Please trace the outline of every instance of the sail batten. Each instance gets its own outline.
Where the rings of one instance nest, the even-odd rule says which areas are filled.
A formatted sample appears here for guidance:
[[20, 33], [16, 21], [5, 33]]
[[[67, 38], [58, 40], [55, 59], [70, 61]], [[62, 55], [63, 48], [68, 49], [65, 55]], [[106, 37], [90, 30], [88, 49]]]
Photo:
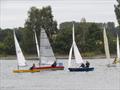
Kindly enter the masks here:
[[15, 31], [13, 31], [15, 44], [16, 53], [18, 62], [18, 66], [26, 66], [26, 61], [24, 56], [20, 47], [17, 39], [15, 33]]

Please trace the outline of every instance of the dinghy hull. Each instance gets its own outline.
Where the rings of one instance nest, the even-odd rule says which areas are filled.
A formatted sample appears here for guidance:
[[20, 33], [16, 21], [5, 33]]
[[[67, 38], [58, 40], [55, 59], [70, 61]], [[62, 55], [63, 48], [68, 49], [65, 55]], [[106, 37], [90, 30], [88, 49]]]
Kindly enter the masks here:
[[40, 67], [36, 67], [33, 69], [44, 70], [64, 70], [64, 66], [58, 66], [54, 67], [50, 66], [42, 66]]
[[40, 70], [36, 69], [32, 70], [13, 70], [14, 73], [27, 73], [31, 72], [32, 73], [36, 72], [40, 72]]
[[94, 69], [94, 67], [90, 67], [92, 68], [69, 68], [68, 67], [69, 71], [74, 72], [82, 72], [87, 71], [85, 72], [89, 71], [93, 71]]

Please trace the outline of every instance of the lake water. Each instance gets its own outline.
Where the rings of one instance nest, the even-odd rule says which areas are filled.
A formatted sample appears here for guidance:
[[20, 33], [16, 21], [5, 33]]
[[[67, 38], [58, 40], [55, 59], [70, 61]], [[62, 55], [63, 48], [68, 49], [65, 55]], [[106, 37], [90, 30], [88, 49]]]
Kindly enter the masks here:
[[[108, 64], [108, 61], [104, 59], [97, 59], [99, 60], [93, 59], [86, 59], [92, 64], [90, 65], [95, 67], [95, 70], [92, 72], [69, 72], [67, 69], [67, 60], [61, 60], [59, 59], [58, 61], [63, 63], [65, 67], [65, 69], [64, 70], [54, 71], [43, 71], [35, 73], [13, 73], [13, 70], [17, 69], [17, 65], [16, 67], [17, 61], [15, 60], [0, 60], [0, 90], [120, 90], [120, 68], [118, 67], [113, 67], [109, 68], [105, 65]], [[31, 64], [34, 62], [35, 62], [37, 65], [38, 61], [34, 61], [29, 60], [28, 63], [29, 66], [25, 67], [28, 68], [33, 65]]]

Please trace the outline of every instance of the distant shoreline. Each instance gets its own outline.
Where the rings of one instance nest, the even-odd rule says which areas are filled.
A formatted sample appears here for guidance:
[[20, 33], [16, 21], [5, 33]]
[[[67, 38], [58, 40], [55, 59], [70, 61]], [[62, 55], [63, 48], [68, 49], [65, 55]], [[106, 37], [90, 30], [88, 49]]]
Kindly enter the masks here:
[[[16, 60], [18, 58], [14, 55], [10, 55], [6, 56], [0, 56], [0, 60]], [[105, 55], [95, 55], [97, 56], [87, 57], [83, 57], [83, 59], [102, 59], [106, 58]], [[26, 60], [39, 60], [39, 57], [38, 59], [36, 55], [27, 55], [25, 56]], [[68, 55], [56, 55], [56, 57], [55, 55], [56, 59], [68, 59]], [[111, 55], [111, 58], [115, 58], [115, 55]], [[73, 58], [74, 58], [74, 57], [73, 56]]]

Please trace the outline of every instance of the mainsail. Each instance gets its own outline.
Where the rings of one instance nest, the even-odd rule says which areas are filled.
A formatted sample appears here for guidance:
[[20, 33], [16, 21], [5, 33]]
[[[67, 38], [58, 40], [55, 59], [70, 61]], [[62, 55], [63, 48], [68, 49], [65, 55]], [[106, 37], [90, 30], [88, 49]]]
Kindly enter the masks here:
[[35, 35], [35, 39], [37, 51], [38, 57], [39, 59], [40, 55], [40, 54], [38, 42], [36, 32], [34, 30]]
[[69, 55], [68, 67], [70, 67], [70, 64], [72, 56], [72, 49], [74, 49], [74, 54], [76, 62], [76, 63], [81, 64], [79, 63], [83, 63], [83, 60], [81, 56], [78, 48], [76, 44], [75, 39], [74, 28], [74, 24], [73, 26], [73, 30], [72, 28], [73, 34], [72, 32], [73, 39], [73, 43], [70, 50]]
[[25, 66], [26, 65], [26, 61], [24, 56], [20, 47], [17, 39], [15, 33], [15, 31], [13, 31], [14, 35], [14, 39], [15, 43], [16, 53], [18, 62], [18, 66]]
[[110, 54], [109, 50], [108, 39], [106, 34], [106, 30], [104, 26], [103, 34], [104, 42], [104, 47], [107, 60], [110, 60]]
[[55, 57], [51, 46], [46, 33], [44, 29], [42, 27], [41, 31], [40, 40], [40, 63], [51, 64], [55, 61], [56, 61], [56, 58]]

